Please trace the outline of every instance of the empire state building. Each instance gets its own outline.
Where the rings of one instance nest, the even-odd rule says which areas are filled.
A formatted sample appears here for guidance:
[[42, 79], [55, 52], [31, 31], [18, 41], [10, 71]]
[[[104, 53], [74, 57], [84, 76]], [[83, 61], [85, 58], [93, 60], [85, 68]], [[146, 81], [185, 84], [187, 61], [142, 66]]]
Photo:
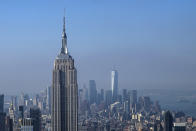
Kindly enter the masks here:
[[67, 46], [67, 38], [65, 30], [65, 18], [64, 16], [64, 21], [62, 37], [62, 45], [61, 50], [59, 54], [56, 58], [54, 64], [53, 74], [52, 87], [52, 131], [77, 131], [78, 129], [78, 124], [77, 126], [78, 118], [78, 95], [77, 76], [77, 72], [75, 67], [74, 66], [74, 60], [70, 54], [69, 54]]

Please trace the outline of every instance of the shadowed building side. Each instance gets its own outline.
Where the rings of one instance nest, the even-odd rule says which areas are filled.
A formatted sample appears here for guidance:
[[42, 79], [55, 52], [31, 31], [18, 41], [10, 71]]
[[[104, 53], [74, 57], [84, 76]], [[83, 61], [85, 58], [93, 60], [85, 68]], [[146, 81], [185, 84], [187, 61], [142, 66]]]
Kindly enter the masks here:
[[168, 110], [166, 113], [165, 111], [164, 118], [164, 131], [172, 131], [173, 129], [172, 130], [173, 126], [173, 119], [172, 115]]

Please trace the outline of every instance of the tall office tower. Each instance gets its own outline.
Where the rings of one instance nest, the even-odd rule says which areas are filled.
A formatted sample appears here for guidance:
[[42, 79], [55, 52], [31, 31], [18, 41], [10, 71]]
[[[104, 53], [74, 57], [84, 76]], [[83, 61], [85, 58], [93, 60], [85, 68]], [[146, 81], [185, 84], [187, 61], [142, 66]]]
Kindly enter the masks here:
[[147, 111], [151, 111], [150, 110], [152, 106], [152, 102], [149, 96], [140, 96], [138, 100], [138, 104], [140, 108], [142, 108]]
[[5, 129], [5, 121], [6, 113], [2, 112], [0, 112], [0, 131], [4, 131]]
[[101, 89], [101, 100], [104, 101], [104, 89]]
[[128, 100], [128, 96], [127, 89], [123, 89], [122, 96], [122, 102], [126, 102]]
[[19, 105], [25, 105], [24, 94], [25, 93], [21, 93], [20, 98]]
[[24, 106], [20, 105], [22, 106], [19, 106], [19, 108], [18, 117], [22, 119], [23, 121], [24, 115]]
[[12, 96], [11, 98], [14, 110], [15, 111], [17, 112], [18, 108], [17, 106], [18, 106], [17, 100], [17, 96]]
[[4, 95], [2, 93], [0, 96], [0, 113], [3, 113], [4, 111]]
[[83, 96], [84, 94], [83, 89], [79, 89], [78, 94], [78, 112], [80, 113], [81, 112], [81, 108], [83, 101]]
[[165, 111], [164, 118], [164, 131], [172, 131], [173, 123], [173, 118], [170, 112], [168, 110], [166, 113]]
[[33, 131], [41, 131], [41, 113], [39, 108], [35, 107], [31, 108], [30, 109], [30, 118], [32, 119]]
[[89, 103], [91, 104], [96, 103], [97, 96], [97, 92], [95, 80], [89, 80]]
[[98, 105], [102, 102], [101, 93], [97, 93], [97, 105]]
[[[30, 99], [28, 94], [23, 94], [22, 92], [21, 96], [21, 105], [23, 105], [28, 106], [29, 100]], [[25, 103], [22, 104], [23, 101]]]
[[0, 113], [3, 113], [4, 111], [4, 94], [0, 94]]
[[110, 106], [108, 105], [112, 104], [112, 91], [111, 90], [107, 90], [105, 93], [105, 102], [106, 106]]
[[49, 112], [50, 114], [51, 112], [51, 86], [48, 86], [47, 89], [47, 93], [46, 100], [47, 98], [46, 102], [46, 105]]
[[4, 131], [13, 131], [13, 119], [10, 118], [10, 116], [6, 116], [5, 123], [6, 130]]
[[89, 94], [88, 96], [89, 92], [88, 94], [88, 89], [84, 83], [83, 87], [84, 95], [84, 100], [85, 100], [89, 101], [88, 100]]
[[120, 93], [118, 96], [118, 102], [122, 103], [122, 95]]
[[5, 129], [5, 121], [6, 113], [4, 113], [4, 96], [2, 93], [0, 96], [0, 131], [4, 131]]
[[83, 89], [79, 89], [78, 92], [78, 97], [79, 101], [83, 101], [84, 97], [84, 93]]
[[111, 73], [111, 86], [112, 92], [113, 102], [116, 102], [118, 98], [118, 74], [117, 70], [112, 70]]
[[67, 44], [67, 37], [65, 31], [65, 16], [64, 18], [64, 23], [62, 37], [62, 46], [60, 54], [59, 54], [55, 60], [54, 65], [53, 73], [52, 90], [52, 131], [77, 131], [78, 129], [78, 124], [77, 126], [78, 118], [78, 92], [77, 77], [77, 73], [76, 69], [74, 65], [74, 60], [70, 54], [68, 53]]
[[129, 102], [127, 101], [126, 100], [123, 104], [125, 113], [128, 114], [129, 114], [129, 110], [130, 112], [129, 107]]
[[137, 91], [135, 90], [131, 90], [129, 91], [130, 103], [130, 107], [131, 109], [135, 108], [135, 106], [137, 103]]
[[9, 108], [9, 112], [10, 120], [11, 118], [14, 122], [15, 118], [15, 114], [13, 104], [11, 103]]
[[38, 103], [39, 95], [36, 95], [33, 99], [33, 106], [38, 106]]

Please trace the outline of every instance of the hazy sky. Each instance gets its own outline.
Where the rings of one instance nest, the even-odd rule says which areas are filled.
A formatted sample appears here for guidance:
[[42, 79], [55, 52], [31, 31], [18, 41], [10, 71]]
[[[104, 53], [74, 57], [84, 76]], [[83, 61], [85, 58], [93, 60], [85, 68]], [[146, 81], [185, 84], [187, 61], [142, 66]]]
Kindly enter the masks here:
[[78, 84], [80, 88], [85, 82], [88, 86], [88, 79], [95, 79], [97, 83], [97, 88], [110, 88], [110, 71], [114, 66], [119, 72], [119, 88], [140, 89], [149, 89], [170, 88], [174, 89], [183, 88], [196, 88], [196, 0], [63, 0], [5, 0], [0, 2], [0, 93], [6, 93], [11, 94], [23, 92], [34, 93], [44, 89], [51, 84], [53, 64], [55, 58], [59, 52], [61, 47], [61, 40], [63, 11], [66, 7], [66, 27], [68, 39], [68, 47], [69, 51], [74, 58], [78, 72]]

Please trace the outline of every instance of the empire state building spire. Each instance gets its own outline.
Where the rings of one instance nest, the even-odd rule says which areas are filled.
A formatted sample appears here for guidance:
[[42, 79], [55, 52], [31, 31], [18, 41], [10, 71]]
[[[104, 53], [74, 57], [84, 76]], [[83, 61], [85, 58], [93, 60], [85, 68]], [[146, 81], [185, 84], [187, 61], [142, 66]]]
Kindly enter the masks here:
[[54, 65], [53, 71], [52, 88], [52, 105], [51, 103], [52, 111], [52, 115], [51, 119], [52, 127], [52, 131], [78, 131], [78, 94], [77, 75], [77, 71], [74, 65], [74, 60], [70, 54], [68, 53], [67, 46], [67, 37], [65, 31], [65, 16], [64, 19], [64, 23], [62, 37], [62, 46], [60, 54], [58, 54], [55, 60]]
[[62, 39], [62, 43], [61, 54], [68, 54], [67, 43], [67, 38], [65, 30], [65, 17], [64, 15], [63, 22], [64, 23], [63, 26]]

